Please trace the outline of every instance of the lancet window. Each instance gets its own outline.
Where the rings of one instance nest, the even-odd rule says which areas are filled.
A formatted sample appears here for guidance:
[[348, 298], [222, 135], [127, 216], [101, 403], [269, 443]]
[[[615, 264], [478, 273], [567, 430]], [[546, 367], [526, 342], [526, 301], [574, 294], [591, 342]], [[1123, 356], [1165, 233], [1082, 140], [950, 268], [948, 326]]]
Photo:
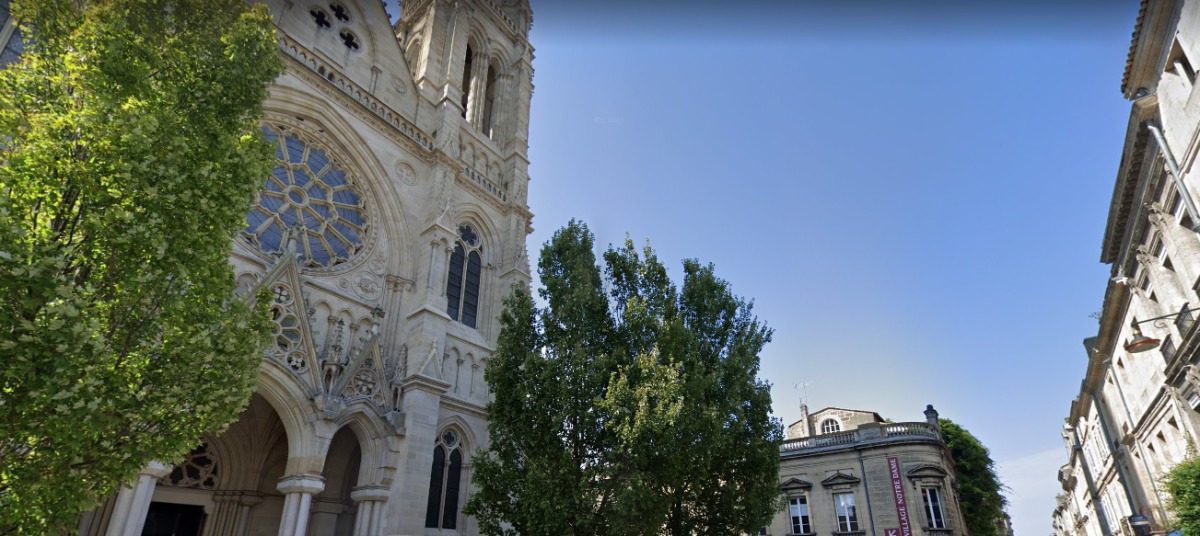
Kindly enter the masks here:
[[470, 327], [476, 327], [480, 292], [480, 285], [482, 269], [481, 254], [482, 250], [478, 234], [470, 225], [461, 225], [459, 229], [459, 238], [456, 242], [449, 264], [446, 293], [447, 299], [447, 313], [452, 319]]
[[430, 528], [456, 529], [462, 470], [462, 446], [457, 432], [449, 428], [441, 434], [435, 447], [432, 464], [425, 527]]

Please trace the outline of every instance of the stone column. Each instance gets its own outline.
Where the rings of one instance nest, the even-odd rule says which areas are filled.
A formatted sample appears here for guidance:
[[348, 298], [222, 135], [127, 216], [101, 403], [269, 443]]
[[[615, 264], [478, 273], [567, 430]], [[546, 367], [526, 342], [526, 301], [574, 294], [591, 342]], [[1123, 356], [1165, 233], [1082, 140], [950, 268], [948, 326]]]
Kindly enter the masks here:
[[1165, 268], [1161, 259], [1151, 254], [1139, 252], [1138, 259], [1151, 280], [1153, 285], [1153, 290], [1159, 298], [1160, 308], [1169, 313], [1176, 312], [1181, 305], [1189, 301], [1188, 293], [1186, 288], [1179, 279], [1179, 274], [1172, 269]]
[[[449, 270], [451, 259], [457, 245], [452, 239], [449, 244], [443, 248], [440, 266], [442, 268], [439, 273], [441, 284], [436, 288], [438, 295], [443, 299], [439, 304], [444, 312], [446, 304], [445, 299], [448, 297], [446, 293], [449, 282]], [[460, 288], [460, 293], [465, 290]]]
[[347, 508], [338, 497], [322, 497], [315, 497], [310, 508], [310, 520], [311, 532], [314, 534], [332, 534], [336, 533], [338, 518]]
[[[481, 272], [481, 287], [479, 291], [479, 310], [477, 316], [477, 329], [486, 336], [490, 338], [494, 332], [498, 331], [498, 314], [494, 312], [497, 306], [502, 306], [500, 302], [507, 294], [508, 289], [500, 288], [502, 283], [497, 273], [496, 262], [485, 263]], [[497, 261], [501, 259], [502, 252], [498, 251], [492, 254]]]
[[403, 303], [402, 299], [404, 290], [412, 290], [413, 282], [395, 275], [386, 275], [385, 280], [385, 293], [383, 301], [383, 306], [385, 313], [382, 331], [382, 347], [385, 351], [386, 355], [391, 356], [397, 352], [399, 343], [398, 338], [403, 319], [402, 308]]
[[[1173, 260], [1176, 271], [1181, 279], [1189, 284], [1200, 277], [1200, 273], [1194, 273], [1193, 268], [1200, 259], [1200, 243], [1197, 239], [1196, 233], [1180, 225], [1177, 218], [1173, 215], [1164, 211], [1161, 205], [1155, 203], [1149, 206], [1149, 220], [1159, 231], [1161, 239], [1168, 254]], [[1195, 293], [1184, 289], [1186, 300], [1198, 298]]]
[[215, 505], [214, 511], [206, 519], [203, 536], [244, 536], [249, 519], [251, 508], [262, 501], [261, 496], [255, 492], [247, 491], [219, 491], [214, 493], [213, 498]]
[[241, 511], [237, 503], [237, 492], [216, 491], [213, 495], [212, 499], [215, 505], [213, 511], [206, 520], [203, 532], [204, 536], [214, 536], [220, 534], [234, 534], [232, 527], [236, 527], [237, 517]]
[[389, 494], [386, 486], [358, 486], [351, 493], [351, 499], [357, 504], [357, 510], [353, 533], [354, 536], [381, 536], [383, 532], [382, 522], [384, 511]]
[[306, 536], [306, 533], [313, 496], [324, 489], [324, 478], [317, 475], [303, 474], [285, 476], [281, 478], [276, 489], [285, 495], [283, 513], [280, 524], [279, 536]]
[[251, 512], [254, 506], [262, 502], [262, 496], [256, 493], [244, 493], [239, 501], [240, 507], [240, 516], [237, 523], [235, 536], [246, 536], [249, 523], [251, 516]]
[[155, 487], [158, 479], [170, 473], [171, 467], [153, 460], [146, 468], [139, 472], [137, 482], [133, 488], [124, 487], [120, 490], [112, 518], [106, 532], [106, 536], [139, 536], [142, 532]]
[[468, 122], [478, 128], [482, 126], [483, 110], [486, 99], [486, 79], [490, 58], [482, 51], [473, 51], [472, 68], [469, 99], [467, 111]]
[[492, 113], [492, 122], [493, 140], [499, 145], [508, 140], [511, 128], [508, 123], [510, 114], [509, 108], [515, 104], [514, 83], [514, 77], [506, 70], [497, 74], [495, 98]]

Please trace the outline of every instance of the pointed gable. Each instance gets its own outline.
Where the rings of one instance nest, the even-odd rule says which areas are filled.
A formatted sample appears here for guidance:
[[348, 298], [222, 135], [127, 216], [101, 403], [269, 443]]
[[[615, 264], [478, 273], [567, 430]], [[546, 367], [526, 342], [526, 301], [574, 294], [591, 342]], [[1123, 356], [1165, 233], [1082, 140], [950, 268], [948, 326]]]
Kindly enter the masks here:
[[781, 489], [785, 491], [806, 491], [812, 488], [812, 483], [798, 478], [791, 478], [781, 484]]
[[820, 482], [824, 487], [829, 488], [844, 486], [851, 486], [859, 484], [862, 480], [850, 474], [842, 473], [839, 471], [828, 477]]
[[309, 390], [316, 390], [320, 384], [320, 365], [314, 343], [308, 309], [303, 292], [303, 283], [295, 257], [284, 254], [267, 272], [248, 295], [254, 296], [261, 287], [269, 290], [271, 298], [270, 308], [274, 325], [272, 342], [264, 353], [268, 359], [299, 377]]
[[945, 469], [940, 466], [932, 464], [921, 464], [906, 471], [906, 475], [911, 479], [915, 480], [922, 479], [943, 479], [949, 474]]

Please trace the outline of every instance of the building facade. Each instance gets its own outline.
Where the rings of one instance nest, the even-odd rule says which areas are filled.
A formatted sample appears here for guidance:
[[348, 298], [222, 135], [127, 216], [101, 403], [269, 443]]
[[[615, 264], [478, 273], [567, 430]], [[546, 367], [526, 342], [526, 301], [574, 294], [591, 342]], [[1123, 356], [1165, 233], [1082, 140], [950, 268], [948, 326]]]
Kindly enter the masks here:
[[919, 422], [886, 423], [877, 413], [839, 408], [826, 408], [810, 414], [802, 405], [802, 418], [787, 427], [787, 438], [781, 447], [780, 479], [787, 507], [760, 533], [775, 536], [829, 534], [884, 536], [928, 535], [933, 536], [966, 536], [955, 485], [954, 463], [940, 435], [936, 412], [930, 405], [925, 412], [926, 420]]
[[527, 205], [527, 145], [533, 50], [527, 39], [532, 15], [527, 0], [407, 0], [394, 26], [379, 0], [268, 0], [287, 70], [272, 86], [261, 128], [276, 148], [277, 166], [250, 209], [232, 255], [241, 294], [270, 289], [275, 325], [275, 342], [264, 355], [253, 400], [227, 431], [206, 436], [180, 466], [148, 466], [135, 482], [80, 519], [80, 535], [478, 535], [477, 525], [460, 511], [470, 493], [471, 453], [488, 445], [484, 406], [490, 395], [482, 377], [495, 342], [502, 297], [531, 280], [525, 244], [532, 217]]
[[1197, 209], [1200, 176], [1193, 167], [1200, 148], [1200, 95], [1196, 88], [1196, 62], [1200, 60], [1200, 2], [1189, 0], [1144, 0], [1141, 4], [1120, 89], [1132, 106], [1102, 246], [1101, 261], [1112, 266], [1096, 335], [1084, 341], [1087, 363], [1085, 376], [1065, 422], [1063, 438], [1068, 450], [1068, 461], [1058, 472], [1063, 491], [1053, 515], [1056, 534], [1089, 535], [1164, 533], [1173, 529], [1160, 479], [1187, 455], [1200, 436], [1200, 369], [1200, 338], [1195, 321], [1200, 305], [1200, 219]]

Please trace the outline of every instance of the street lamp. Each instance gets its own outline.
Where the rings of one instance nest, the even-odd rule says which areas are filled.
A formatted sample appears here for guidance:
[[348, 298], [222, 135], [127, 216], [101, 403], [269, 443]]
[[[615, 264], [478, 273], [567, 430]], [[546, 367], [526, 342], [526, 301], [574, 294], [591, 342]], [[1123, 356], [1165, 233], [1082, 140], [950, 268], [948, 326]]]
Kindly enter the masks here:
[[1132, 321], [1131, 325], [1134, 337], [1132, 341], [1123, 346], [1128, 353], [1139, 353], [1151, 350], [1156, 348], [1162, 343], [1160, 339], [1148, 337], [1143, 334], [1139, 326], [1140, 324], [1148, 322], [1156, 322], [1155, 326], [1166, 329], [1166, 324], [1160, 322], [1163, 320], [1175, 318], [1200, 310], [1200, 308], [1193, 308], [1191, 309], [1184, 309], [1178, 312], [1139, 321]]

